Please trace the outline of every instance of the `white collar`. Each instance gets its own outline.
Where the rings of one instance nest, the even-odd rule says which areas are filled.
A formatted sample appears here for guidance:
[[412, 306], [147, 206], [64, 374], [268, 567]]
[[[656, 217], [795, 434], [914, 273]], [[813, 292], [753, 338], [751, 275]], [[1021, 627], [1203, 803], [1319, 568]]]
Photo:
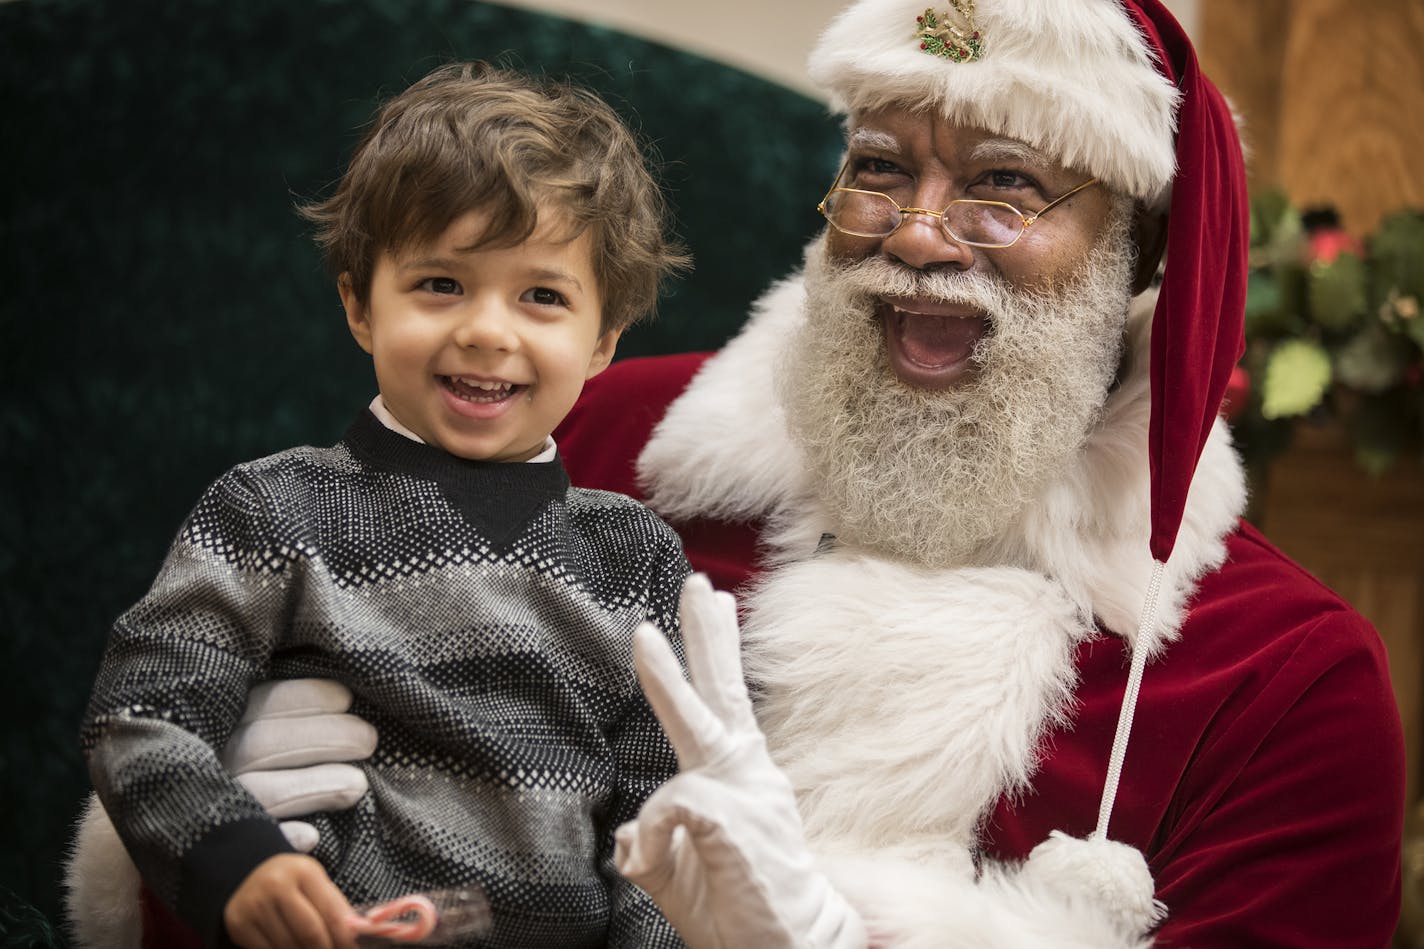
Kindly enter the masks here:
[[[369, 405], [370, 412], [387, 428], [413, 441], [424, 444], [422, 439], [396, 419], [386, 406], [381, 395], [377, 394]], [[527, 460], [527, 463], [542, 463], [554, 460], [557, 449], [552, 436], [546, 436], [544, 446], [537, 455]]]

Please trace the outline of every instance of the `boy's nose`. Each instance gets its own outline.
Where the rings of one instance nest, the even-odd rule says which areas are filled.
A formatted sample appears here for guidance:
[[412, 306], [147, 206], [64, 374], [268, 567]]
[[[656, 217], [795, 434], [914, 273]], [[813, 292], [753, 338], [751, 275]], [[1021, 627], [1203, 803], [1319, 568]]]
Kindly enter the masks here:
[[511, 317], [503, 308], [497, 305], [473, 302], [462, 310], [453, 332], [453, 339], [460, 347], [483, 349], [494, 351], [510, 351], [517, 347], [518, 340]]

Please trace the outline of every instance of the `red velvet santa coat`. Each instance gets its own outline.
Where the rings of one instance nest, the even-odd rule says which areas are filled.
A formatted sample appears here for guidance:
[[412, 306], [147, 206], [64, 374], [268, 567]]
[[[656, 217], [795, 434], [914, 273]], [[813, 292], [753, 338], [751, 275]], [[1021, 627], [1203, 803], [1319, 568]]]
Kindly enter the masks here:
[[[796, 785], [810, 840], [840, 888], [876, 931], [900, 943], [940, 946], [1100, 944], [1094, 925], [1043, 907], [1041, 884], [1012, 868], [1055, 829], [1080, 838], [1093, 831], [1127, 676], [1128, 651], [1152, 566], [1147, 547], [1147, 299], [1136, 305], [1126, 371], [1079, 457], [1003, 541], [991, 569], [931, 570], [893, 563], [841, 545], [816, 553], [825, 519], [803, 477], [772, 390], [779, 344], [801, 313], [804, 291], [795, 277], [770, 292], [743, 333], [719, 353], [627, 360], [595, 379], [556, 437], [574, 483], [645, 497], [681, 530], [692, 565], [743, 596], [748, 675], [763, 688], [757, 709], [773, 753]], [[1203, 453], [1164, 585], [1158, 624], [1144, 635], [1150, 654], [1108, 836], [1143, 852], [1168, 915], [1152, 940], [1159, 946], [1387, 946], [1399, 912], [1404, 767], [1401, 730], [1381, 642], [1365, 620], [1241, 521], [1244, 476], [1220, 421]], [[983, 856], [977, 881], [965, 854]]]

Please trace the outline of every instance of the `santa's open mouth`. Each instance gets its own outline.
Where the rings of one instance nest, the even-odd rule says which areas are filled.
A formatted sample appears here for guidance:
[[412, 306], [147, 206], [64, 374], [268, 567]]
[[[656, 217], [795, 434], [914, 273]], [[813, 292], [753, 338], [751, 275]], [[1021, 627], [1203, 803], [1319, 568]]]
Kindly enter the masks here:
[[946, 388], [959, 384], [974, 371], [973, 355], [978, 344], [987, 331], [988, 321], [981, 313], [966, 307], [952, 307], [914, 301], [883, 300], [877, 309], [884, 328], [887, 352], [892, 370], [905, 383], [924, 388]]
[[528, 388], [524, 385], [500, 381], [476, 379], [471, 377], [451, 376], [438, 376], [440, 384], [460, 400], [473, 403], [492, 404], [506, 401]]

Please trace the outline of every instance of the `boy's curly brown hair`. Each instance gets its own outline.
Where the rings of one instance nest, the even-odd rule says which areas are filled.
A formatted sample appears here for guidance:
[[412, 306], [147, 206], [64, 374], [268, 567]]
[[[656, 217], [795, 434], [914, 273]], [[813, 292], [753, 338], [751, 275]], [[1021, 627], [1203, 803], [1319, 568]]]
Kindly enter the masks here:
[[490, 218], [478, 246], [510, 247], [534, 234], [541, 207], [559, 211], [571, 240], [586, 231], [591, 234], [592, 261], [603, 303], [602, 330], [623, 329], [653, 312], [662, 280], [689, 265], [689, 258], [666, 234], [667, 207], [634, 135], [607, 103], [590, 91], [566, 83], [535, 77], [481, 63], [450, 64], [436, 69], [381, 107], [357, 148], [335, 192], [325, 200], [300, 206], [298, 212], [316, 225], [316, 239], [334, 276], [349, 279], [358, 300], [367, 301], [376, 260], [382, 251], [396, 254], [434, 242], [457, 217], [477, 208]]

